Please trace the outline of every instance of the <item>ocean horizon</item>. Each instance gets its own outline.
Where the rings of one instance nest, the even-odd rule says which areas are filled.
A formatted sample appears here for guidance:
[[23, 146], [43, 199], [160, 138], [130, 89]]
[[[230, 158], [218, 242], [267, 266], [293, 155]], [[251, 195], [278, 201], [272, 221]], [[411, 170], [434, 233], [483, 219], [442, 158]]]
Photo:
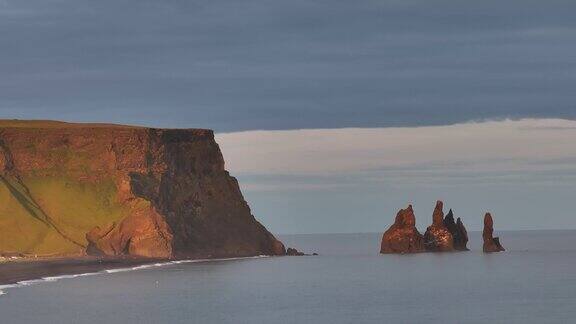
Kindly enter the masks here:
[[286, 244], [308, 252], [319, 252], [319, 256], [242, 258], [227, 260], [204, 260], [168, 262], [99, 272], [94, 275], [72, 275], [35, 281], [18, 287], [3, 289], [5, 294], [0, 297], [0, 311], [3, 315], [3, 323], [91, 323], [95, 322], [120, 323], [187, 323], [194, 322], [245, 323], [264, 322], [287, 323], [350, 323], [354, 322], [371, 323], [391, 322], [398, 323], [494, 322], [501, 323], [566, 323], [576, 316], [573, 306], [576, 302], [576, 230], [500, 231], [499, 236], [507, 251], [495, 254], [482, 254], [480, 233], [470, 231], [469, 252], [439, 253], [424, 253], [409, 255], [379, 255], [380, 233], [333, 234], [300, 234], [279, 236]]

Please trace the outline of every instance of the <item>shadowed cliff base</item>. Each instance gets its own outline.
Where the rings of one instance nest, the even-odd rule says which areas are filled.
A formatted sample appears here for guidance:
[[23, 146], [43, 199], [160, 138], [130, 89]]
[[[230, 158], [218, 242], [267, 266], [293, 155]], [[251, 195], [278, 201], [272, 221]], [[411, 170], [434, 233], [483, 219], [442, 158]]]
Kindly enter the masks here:
[[211, 130], [199, 129], [160, 129], [104, 124], [76, 124], [47, 121], [0, 121], [0, 252], [26, 255], [63, 256], [90, 254], [101, 256], [131, 256], [161, 258], [211, 258], [268, 255], [286, 255], [284, 245], [262, 226], [252, 215], [235, 179], [225, 169], [222, 154]]

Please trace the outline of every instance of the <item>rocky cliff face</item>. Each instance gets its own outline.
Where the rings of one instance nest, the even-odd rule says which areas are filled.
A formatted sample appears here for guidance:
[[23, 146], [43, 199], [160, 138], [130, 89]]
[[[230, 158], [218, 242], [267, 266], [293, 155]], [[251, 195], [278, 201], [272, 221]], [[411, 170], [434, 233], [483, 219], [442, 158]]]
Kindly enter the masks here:
[[500, 243], [500, 242], [498, 237], [493, 237], [493, 219], [490, 213], [486, 213], [484, 218], [483, 241], [483, 251], [486, 253], [506, 251], [505, 250]]
[[223, 157], [211, 131], [198, 129], [176, 130], [143, 128], [109, 125], [71, 124], [52, 122], [30, 122], [0, 121], [0, 251], [44, 255], [89, 254], [110, 255], [131, 255], [155, 257], [215, 257], [264, 255], [285, 255], [284, 246], [253, 217], [235, 179], [225, 170]]
[[450, 209], [448, 213], [445, 217], [443, 222], [445, 226], [451, 234], [453, 238], [454, 249], [460, 251], [468, 251], [469, 249], [467, 248], [468, 236], [467, 231], [459, 216], [455, 223], [452, 209]]
[[444, 224], [443, 201], [437, 201], [433, 214], [433, 221], [432, 225], [428, 227], [424, 235], [424, 242], [426, 250], [434, 252], [446, 252], [454, 250], [454, 239], [452, 235], [448, 229]]
[[424, 252], [425, 250], [423, 237], [417, 229], [415, 225], [415, 218], [412, 206], [410, 205], [405, 209], [401, 210], [397, 213], [394, 224], [383, 234], [380, 253], [411, 253]]

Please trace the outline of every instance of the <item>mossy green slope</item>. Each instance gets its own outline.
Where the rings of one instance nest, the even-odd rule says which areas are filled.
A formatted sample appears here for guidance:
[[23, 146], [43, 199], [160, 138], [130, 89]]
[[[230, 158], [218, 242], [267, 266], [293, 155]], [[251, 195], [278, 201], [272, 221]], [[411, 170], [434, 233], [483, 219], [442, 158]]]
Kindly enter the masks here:
[[64, 177], [36, 177], [30, 176], [21, 178], [3, 175], [0, 181], [0, 251], [7, 252], [22, 252], [29, 255], [66, 255], [82, 253], [87, 244], [85, 234], [96, 226], [102, 226], [121, 220], [128, 212], [117, 202], [116, 187], [112, 179], [107, 179], [96, 181], [81, 181]]

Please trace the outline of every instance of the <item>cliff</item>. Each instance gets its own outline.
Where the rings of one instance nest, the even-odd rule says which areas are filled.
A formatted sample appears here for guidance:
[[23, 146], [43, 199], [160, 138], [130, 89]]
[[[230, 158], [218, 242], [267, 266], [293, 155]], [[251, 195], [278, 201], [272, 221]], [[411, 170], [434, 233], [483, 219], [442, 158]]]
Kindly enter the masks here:
[[73, 124], [44, 121], [0, 121], [0, 252], [30, 255], [80, 255], [86, 253], [100, 255], [131, 255], [151, 257], [218, 257], [264, 255], [285, 255], [284, 246], [253, 217], [236, 180], [225, 170], [223, 157], [211, 131], [200, 129], [159, 129], [97, 124]]

